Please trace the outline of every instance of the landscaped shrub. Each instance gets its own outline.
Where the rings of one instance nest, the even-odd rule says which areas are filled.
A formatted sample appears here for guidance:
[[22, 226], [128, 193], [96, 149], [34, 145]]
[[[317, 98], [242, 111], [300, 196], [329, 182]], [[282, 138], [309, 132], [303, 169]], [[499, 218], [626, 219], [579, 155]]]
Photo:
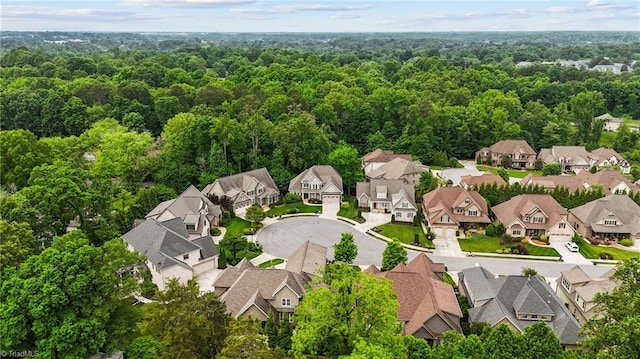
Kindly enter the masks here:
[[503, 252], [506, 254], [510, 254], [511, 252], [511, 248], [505, 248]]
[[395, 215], [392, 214], [391, 219], [391, 223], [395, 223]]
[[610, 260], [614, 259], [612, 255], [608, 253], [602, 252], [598, 255], [600, 259], [606, 260]]
[[311, 204], [322, 204], [322, 200], [317, 198], [312, 198], [307, 201]]
[[498, 249], [497, 248], [496, 253], [501, 254], [503, 253], [503, 250], [502, 249]]
[[213, 236], [219, 236], [221, 234], [221, 230], [217, 227], [213, 226], [210, 229], [210, 235]]
[[292, 208], [288, 209], [286, 213], [289, 214], [294, 214], [299, 212], [299, 209], [297, 208]]
[[224, 269], [227, 267], [227, 263], [226, 252], [225, 250], [221, 250], [219, 255], [218, 262], [218, 269]]
[[625, 239], [620, 240], [620, 242], [619, 242], [622, 246], [629, 247], [633, 245], [633, 241], [632, 240], [628, 238], [623, 238]]
[[600, 245], [602, 242], [602, 240], [594, 238], [590, 238], [592, 239], [589, 239], [589, 242], [594, 245]]
[[299, 194], [289, 192], [285, 197], [285, 203], [294, 203], [301, 202], [302, 200], [301, 196]]
[[549, 243], [549, 241], [546, 235], [542, 234], [541, 236], [540, 234], [539, 240], [546, 243]]
[[255, 234], [256, 231], [255, 228], [244, 228], [243, 230], [243, 234], [246, 235], [251, 235]]
[[526, 247], [522, 245], [519, 245], [515, 248], [518, 250], [519, 254], [526, 255], [528, 255], [529, 254], [527, 249]]
[[513, 237], [511, 235], [504, 233], [501, 237], [501, 244], [508, 244], [513, 242]]
[[486, 228], [485, 234], [490, 237], [495, 237], [496, 235], [495, 229], [493, 223], [491, 224], [489, 224]]

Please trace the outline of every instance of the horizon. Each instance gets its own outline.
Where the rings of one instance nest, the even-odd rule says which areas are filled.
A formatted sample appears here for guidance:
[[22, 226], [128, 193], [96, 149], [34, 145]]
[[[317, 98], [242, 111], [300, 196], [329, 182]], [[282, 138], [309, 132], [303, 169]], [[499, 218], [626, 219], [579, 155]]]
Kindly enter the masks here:
[[6, 0], [0, 6], [0, 18], [3, 32], [94, 32], [117, 33], [381, 33], [419, 33], [512, 32], [539, 32], [640, 31], [640, 2], [620, 0], [547, 0], [525, 1], [437, 1], [433, 0], [386, 2], [379, 0], [292, 1], [288, 0], [267, 1], [251, 0], [97, 0], [93, 1], [65, 0], [58, 2]]

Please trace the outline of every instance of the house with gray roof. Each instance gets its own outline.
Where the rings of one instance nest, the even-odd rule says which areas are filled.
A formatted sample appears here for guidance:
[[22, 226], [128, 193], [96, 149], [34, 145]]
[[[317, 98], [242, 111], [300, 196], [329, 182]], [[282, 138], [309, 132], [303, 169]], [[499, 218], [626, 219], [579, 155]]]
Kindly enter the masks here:
[[320, 200], [324, 203], [342, 203], [343, 187], [342, 177], [331, 165], [316, 165], [305, 170], [290, 181], [288, 192], [299, 194], [305, 202], [310, 199], [315, 199]]
[[595, 294], [610, 292], [618, 285], [610, 278], [615, 272], [615, 268], [613, 268], [602, 275], [594, 278], [590, 277], [577, 265], [566, 271], [562, 271], [560, 276], [557, 280], [557, 285], [556, 292], [561, 301], [563, 301], [570, 311], [576, 318], [581, 325], [590, 319], [598, 316], [597, 310], [602, 304], [595, 302]]
[[280, 193], [275, 183], [266, 168], [258, 169], [229, 176], [218, 178], [212, 183], [206, 186], [201, 192], [206, 196], [226, 197], [231, 203], [234, 210], [248, 207], [254, 204], [258, 204], [262, 206], [272, 204], [278, 201]]
[[609, 131], [616, 132], [620, 126], [624, 121], [624, 119], [615, 117], [608, 113], [606, 113], [597, 117], [594, 119], [604, 121], [604, 128], [602, 128], [606, 131]]
[[359, 207], [369, 208], [370, 212], [377, 212], [390, 213], [394, 216], [396, 221], [407, 222], [412, 222], [417, 213], [417, 207], [415, 201], [415, 190], [413, 185], [406, 184], [401, 180], [393, 180], [375, 179], [368, 182], [358, 182], [356, 188], [356, 193]]
[[294, 311], [299, 304], [306, 290], [307, 284], [311, 282], [312, 278], [308, 271], [316, 273], [318, 268], [323, 267], [326, 262], [326, 257], [320, 258], [323, 252], [326, 256], [326, 248], [308, 242], [304, 244], [289, 257], [286, 269], [259, 268], [244, 259], [235, 266], [226, 268], [216, 279], [213, 285], [214, 291], [226, 305], [229, 313], [235, 318], [241, 318], [265, 321], [269, 314], [273, 313], [276, 320], [292, 320]]
[[401, 157], [397, 157], [383, 164], [375, 170], [368, 172], [365, 176], [368, 180], [377, 179], [402, 180], [406, 184], [416, 186], [419, 182], [421, 174], [429, 170], [427, 166], [423, 165], [420, 161], [412, 161]]
[[396, 154], [391, 150], [383, 150], [379, 148], [375, 150], [366, 154], [362, 158], [362, 166], [366, 174], [377, 169], [386, 163], [396, 158], [401, 158], [410, 161], [412, 160], [412, 156], [409, 154]]
[[640, 208], [628, 195], [622, 194], [614, 194], [587, 203], [581, 206], [574, 208], [569, 211], [569, 222], [580, 235], [587, 239], [616, 240], [627, 238], [634, 240], [640, 240]]
[[529, 168], [534, 166], [536, 157], [536, 153], [530, 145], [524, 140], [512, 140], [502, 140], [497, 142], [491, 146], [482, 148], [475, 153], [475, 158], [480, 160], [483, 163], [495, 166], [499, 166], [505, 156], [509, 157], [514, 168]]
[[591, 166], [591, 161], [589, 155], [584, 146], [553, 146], [550, 148], [544, 148], [540, 150], [538, 157], [544, 164], [555, 163], [559, 164], [564, 172], [574, 171], [575, 173], [585, 170], [589, 170]]
[[220, 206], [213, 203], [194, 186], [190, 185], [187, 189], [176, 198], [165, 201], [159, 204], [144, 217], [147, 219], [152, 218], [161, 222], [176, 218], [181, 218], [185, 224], [190, 238], [194, 239], [208, 235], [211, 227], [219, 224], [222, 212]]
[[468, 312], [470, 323], [488, 323], [492, 328], [504, 323], [513, 330], [523, 333], [525, 328], [541, 321], [546, 323], [555, 333], [564, 347], [574, 347], [580, 339], [578, 333], [580, 326], [578, 322], [548, 284], [539, 276], [510, 275], [497, 278], [493, 273], [480, 266], [463, 269], [459, 274], [459, 288], [462, 294], [466, 296], [471, 307]]
[[163, 221], [149, 218], [122, 236], [127, 243], [129, 251], [135, 251], [146, 256], [146, 264], [150, 269], [153, 283], [157, 285], [160, 290], [164, 290], [165, 286], [170, 279], [175, 278], [182, 284], [186, 284], [187, 281], [216, 268], [218, 255], [217, 248], [211, 236], [206, 235], [195, 239], [191, 239], [185, 223], [180, 217]]

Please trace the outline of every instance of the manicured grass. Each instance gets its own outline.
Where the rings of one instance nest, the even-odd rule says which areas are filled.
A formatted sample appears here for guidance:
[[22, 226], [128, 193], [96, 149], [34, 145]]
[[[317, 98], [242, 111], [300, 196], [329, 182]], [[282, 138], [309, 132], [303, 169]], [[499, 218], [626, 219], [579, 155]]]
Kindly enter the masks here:
[[585, 258], [592, 259], [599, 259], [599, 253], [606, 253], [610, 255], [614, 260], [623, 260], [631, 258], [640, 258], [640, 252], [628, 251], [613, 247], [607, 246], [601, 246], [593, 245], [585, 241], [579, 242], [580, 252]]
[[223, 238], [234, 237], [240, 237], [244, 235], [243, 231], [247, 228], [251, 228], [251, 222], [245, 220], [241, 218], [235, 217], [236, 218], [229, 219], [226, 228], [226, 232]]
[[270, 209], [265, 213], [268, 215], [273, 215], [277, 216], [281, 215], [290, 214], [289, 212], [297, 208], [297, 213], [314, 213], [323, 211], [321, 206], [313, 206], [307, 205], [301, 202], [296, 203], [286, 204], [284, 205], [280, 205]]
[[[534, 176], [543, 176], [542, 171], [524, 170], [510, 169], [506, 170], [510, 177], [519, 178], [523, 178], [529, 174], [531, 174]], [[476, 168], [481, 171], [488, 172], [495, 174], [499, 173], [497, 167], [493, 167], [481, 165], [477, 165]]]
[[408, 244], [415, 242], [415, 234], [418, 234], [418, 238], [420, 243], [424, 245], [428, 248], [435, 248], [432, 242], [428, 241], [420, 227], [409, 224], [387, 223], [376, 227], [381, 231], [377, 232], [391, 239], [398, 239], [400, 242]]
[[472, 234], [472, 239], [460, 239], [458, 240], [463, 252], [498, 253], [497, 250], [506, 247], [516, 246], [520, 244], [526, 248], [530, 255], [560, 257], [560, 255], [556, 250], [551, 247], [543, 247], [532, 245], [528, 243], [515, 243], [504, 246], [500, 243], [500, 238], [496, 237], [490, 237], [478, 234]]
[[273, 258], [275, 259], [268, 260], [259, 264], [258, 267], [263, 268], [267, 268], [275, 266], [279, 264], [284, 263], [284, 259], [280, 258]]
[[453, 286], [453, 287], [457, 287], [457, 284], [447, 272], [444, 272], [443, 275], [443, 280], [444, 282], [449, 284]]
[[337, 214], [338, 216], [343, 217], [350, 219], [358, 219], [358, 210], [356, 201], [358, 201], [353, 197], [346, 197], [344, 201], [342, 202], [339, 210]]

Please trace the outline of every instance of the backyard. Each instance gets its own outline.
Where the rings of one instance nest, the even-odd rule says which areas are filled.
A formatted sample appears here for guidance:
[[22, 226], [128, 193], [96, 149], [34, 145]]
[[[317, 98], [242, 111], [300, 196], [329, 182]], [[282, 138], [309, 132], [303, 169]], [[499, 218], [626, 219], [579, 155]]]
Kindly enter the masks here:
[[[534, 176], [543, 176], [542, 171], [524, 170], [510, 169], [506, 169], [507, 173], [508, 173], [509, 177], [518, 178], [523, 178], [529, 174], [531, 174]], [[481, 165], [477, 165], [476, 168], [480, 171], [489, 172], [494, 174], [498, 174], [498, 169], [500, 168]]]
[[580, 249], [579, 250], [582, 255], [586, 258], [591, 259], [600, 259], [600, 253], [607, 253], [610, 257], [609, 259], [619, 260], [623, 260], [631, 258], [640, 258], [640, 252], [630, 251], [620, 249], [615, 247], [609, 246], [600, 246], [591, 244], [586, 241], [581, 241], [579, 244]]
[[428, 248], [435, 248], [432, 242], [428, 241], [421, 227], [410, 224], [387, 223], [377, 227], [377, 232], [389, 238], [396, 239], [403, 243], [408, 244], [414, 243], [416, 234], [418, 235], [418, 240], [420, 244]]
[[553, 247], [545, 247], [533, 245], [529, 243], [522, 243], [518, 242], [506, 245], [501, 244], [501, 239], [498, 237], [489, 237], [485, 235], [477, 234], [472, 234], [470, 239], [463, 238], [458, 240], [462, 251], [467, 252], [492, 253], [498, 253], [498, 250], [519, 245], [521, 245], [525, 247], [530, 255], [541, 256], [560, 257], [560, 255]]
[[278, 216], [287, 214], [302, 213], [313, 213], [322, 212], [322, 207], [318, 205], [314, 206], [308, 205], [301, 202], [279, 205], [266, 211], [267, 216]]

